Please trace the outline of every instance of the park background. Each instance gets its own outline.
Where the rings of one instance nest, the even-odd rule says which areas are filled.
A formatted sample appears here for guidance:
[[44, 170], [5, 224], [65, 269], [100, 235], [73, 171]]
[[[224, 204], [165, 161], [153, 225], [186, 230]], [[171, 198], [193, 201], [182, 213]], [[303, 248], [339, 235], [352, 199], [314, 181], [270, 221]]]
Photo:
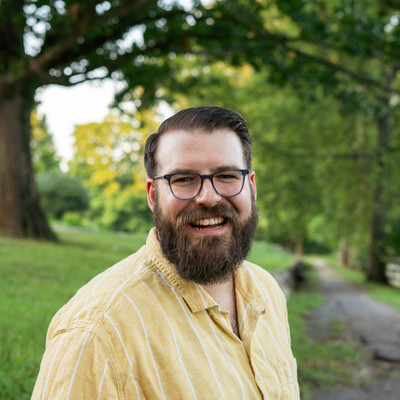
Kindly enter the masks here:
[[[297, 261], [310, 262], [309, 254], [323, 258], [345, 276], [377, 298], [400, 308], [398, 290], [388, 284], [386, 264], [395, 263], [400, 251], [399, 157], [400, 147], [399, 109], [400, 3], [396, 1], [374, 1], [326, 0], [312, 1], [246, 0], [194, 2], [148, 1], [1, 0], [0, 7], [0, 268], [0, 399], [29, 399], [45, 344], [45, 332], [53, 314], [90, 278], [137, 249], [143, 242], [153, 220], [145, 198], [143, 143], [165, 117], [182, 108], [207, 104], [232, 108], [245, 116], [253, 138], [253, 168], [256, 172], [260, 222], [250, 259], [272, 272], [290, 267]], [[305, 315], [325, 301], [316, 284], [316, 275], [312, 268], [307, 272], [306, 290], [294, 291], [288, 307], [303, 399], [319, 387], [335, 389], [362, 383], [351, 378], [364, 354], [345, 336], [345, 326], [336, 326], [330, 338], [322, 343], [308, 339]], [[77, 86], [86, 82], [113, 82], [117, 96], [104, 119], [74, 126], [72, 151], [68, 159], [61, 159], [40, 103], [40, 92], [50, 85]], [[89, 98], [86, 108], [93, 107]]]

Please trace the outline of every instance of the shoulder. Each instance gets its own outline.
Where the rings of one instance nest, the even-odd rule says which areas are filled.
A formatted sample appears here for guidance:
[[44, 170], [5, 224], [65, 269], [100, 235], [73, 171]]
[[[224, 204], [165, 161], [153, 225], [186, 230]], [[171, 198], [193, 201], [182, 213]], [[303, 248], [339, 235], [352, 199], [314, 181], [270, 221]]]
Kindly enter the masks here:
[[107, 311], [112, 308], [126, 288], [133, 288], [150, 274], [154, 273], [151, 267], [151, 263], [148, 258], [145, 245], [140, 250], [96, 276], [89, 282], [78, 290], [76, 294], [56, 313], [50, 325], [48, 333], [48, 340], [59, 332], [74, 328], [93, 329], [104, 316]]
[[264, 298], [273, 299], [272, 301], [278, 301], [279, 305], [286, 305], [286, 301], [282, 290], [274, 276], [272, 274], [261, 267], [248, 261], [244, 261], [242, 266], [244, 278], [247, 282], [248, 287], [260, 292]]

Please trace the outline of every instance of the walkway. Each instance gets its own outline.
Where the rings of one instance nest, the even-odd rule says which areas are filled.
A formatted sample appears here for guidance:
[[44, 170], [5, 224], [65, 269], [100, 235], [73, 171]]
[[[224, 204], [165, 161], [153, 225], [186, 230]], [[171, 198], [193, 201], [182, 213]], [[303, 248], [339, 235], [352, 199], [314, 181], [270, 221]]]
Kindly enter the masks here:
[[[326, 298], [326, 303], [312, 312], [309, 322], [310, 332], [313, 336], [322, 337], [330, 332], [331, 322], [338, 321], [344, 323], [352, 335], [361, 340], [370, 350], [375, 360], [384, 360], [381, 364], [394, 372], [394, 376], [377, 381], [373, 384], [365, 386], [360, 389], [346, 389], [329, 392], [318, 391], [314, 393], [312, 400], [400, 400], [400, 312], [387, 305], [373, 300], [366, 294], [334, 273], [329, 267], [320, 260], [316, 260], [315, 265], [319, 274], [321, 288]], [[377, 363], [371, 360], [374, 366], [366, 366], [375, 369]]]

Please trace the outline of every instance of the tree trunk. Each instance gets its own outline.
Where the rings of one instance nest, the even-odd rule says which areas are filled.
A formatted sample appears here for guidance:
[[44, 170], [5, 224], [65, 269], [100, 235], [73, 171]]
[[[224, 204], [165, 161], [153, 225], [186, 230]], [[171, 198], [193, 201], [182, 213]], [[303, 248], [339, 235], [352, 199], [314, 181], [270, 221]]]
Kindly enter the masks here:
[[350, 258], [349, 249], [349, 243], [347, 238], [341, 238], [339, 242], [339, 250], [338, 261], [340, 266], [343, 267], [349, 267], [350, 263], [349, 258]]
[[30, 148], [30, 116], [34, 98], [18, 94], [11, 97], [0, 99], [0, 234], [23, 238], [37, 238], [51, 240], [58, 240], [50, 228], [45, 215], [40, 205], [38, 193], [34, 179]]
[[373, 196], [373, 205], [371, 223], [371, 241], [368, 258], [368, 262], [366, 274], [367, 281], [373, 281], [387, 283], [387, 279], [385, 273], [386, 262], [385, 257], [385, 242], [386, 234], [384, 228], [386, 217], [386, 206], [384, 200], [385, 178], [385, 165], [384, 158], [388, 151], [390, 142], [390, 112], [388, 107], [388, 111], [378, 120], [378, 177]]
[[297, 237], [295, 240], [295, 257], [296, 261], [301, 261], [303, 257], [304, 252], [303, 249], [303, 238], [301, 237]]
[[368, 262], [366, 274], [366, 279], [369, 281], [373, 281], [387, 283], [387, 279], [385, 273], [386, 266], [384, 241], [386, 235], [384, 231], [384, 222], [386, 218], [386, 212], [382, 203], [383, 185], [379, 183], [375, 189], [374, 198], [374, 209], [372, 214], [371, 227], [371, 241], [368, 258]]

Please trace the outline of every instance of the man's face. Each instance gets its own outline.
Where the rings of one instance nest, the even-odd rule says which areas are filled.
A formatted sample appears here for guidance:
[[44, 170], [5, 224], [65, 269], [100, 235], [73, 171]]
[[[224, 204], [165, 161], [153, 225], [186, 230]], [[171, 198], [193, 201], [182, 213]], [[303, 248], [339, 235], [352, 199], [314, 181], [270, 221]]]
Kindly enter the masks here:
[[[246, 177], [242, 192], [235, 197], [225, 198], [216, 193], [209, 179], [205, 179], [200, 193], [192, 200], [179, 200], [172, 195], [167, 179], [159, 179], [156, 183], [152, 178], [147, 181], [147, 191], [149, 205], [154, 214], [157, 231], [163, 251], [168, 259], [176, 265], [178, 271], [183, 277], [203, 284], [220, 282], [229, 278], [239, 263], [243, 260], [250, 248], [257, 221], [257, 212], [255, 204], [256, 190], [254, 171]], [[180, 172], [195, 172], [199, 174], [209, 174], [228, 169], [245, 169], [243, 152], [240, 140], [236, 134], [229, 130], [219, 130], [211, 133], [174, 131], [164, 134], [160, 139], [157, 154], [157, 174], [162, 175]]]

